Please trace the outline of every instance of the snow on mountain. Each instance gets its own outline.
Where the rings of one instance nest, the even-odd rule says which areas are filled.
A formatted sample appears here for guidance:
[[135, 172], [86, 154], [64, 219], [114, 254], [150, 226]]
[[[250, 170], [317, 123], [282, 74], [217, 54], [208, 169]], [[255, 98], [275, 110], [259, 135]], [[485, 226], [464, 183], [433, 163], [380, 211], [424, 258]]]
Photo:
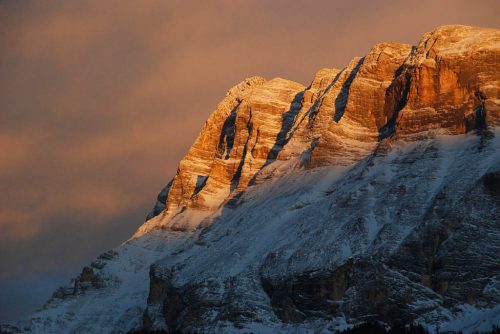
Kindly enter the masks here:
[[389, 43], [378, 44], [364, 57], [355, 59], [344, 69], [321, 69], [308, 87], [279, 78], [268, 81], [259, 77], [249, 78], [232, 88], [207, 121], [197, 139], [180, 164], [175, 178], [160, 192], [155, 208], [130, 240], [98, 258], [69, 285], [58, 290], [44, 308], [12, 327], [1, 327], [3, 332], [50, 333], [118, 333], [136, 329], [187, 329], [210, 333], [235, 332], [331, 332], [365, 321], [420, 323], [432, 329], [463, 330], [465, 334], [500, 324], [500, 110], [499, 90], [500, 30], [462, 26], [443, 26], [424, 36], [417, 46]]

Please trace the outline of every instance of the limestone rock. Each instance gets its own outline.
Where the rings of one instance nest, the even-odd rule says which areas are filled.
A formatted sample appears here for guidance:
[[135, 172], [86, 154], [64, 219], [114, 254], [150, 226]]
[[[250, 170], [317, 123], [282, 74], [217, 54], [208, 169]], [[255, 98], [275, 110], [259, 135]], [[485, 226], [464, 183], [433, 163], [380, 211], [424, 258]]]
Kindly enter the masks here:
[[[231, 89], [208, 120], [191, 148], [179, 165], [177, 174], [163, 192], [168, 192], [167, 197], [160, 193], [157, 203], [150, 218], [159, 214], [159, 210], [164, 207], [159, 226], [167, 225], [176, 229], [192, 229], [199, 225], [204, 217], [203, 211], [217, 208], [231, 196], [235, 196], [247, 187], [256, 173], [274, 159], [285, 143], [287, 134], [296, 112], [300, 109], [304, 85], [278, 78], [268, 81], [258, 77], [254, 77], [245, 80]], [[176, 223], [183, 218], [183, 213], [188, 207], [202, 212], [190, 220], [186, 218], [181, 224]], [[143, 233], [152, 227], [146, 224], [138, 232]]]
[[[180, 230], [191, 229], [209, 222], [206, 212], [220, 207], [229, 201], [234, 201], [248, 185], [259, 181], [260, 170], [276, 160], [286, 160], [299, 157], [301, 168], [349, 165], [370, 154], [384, 138], [394, 137], [412, 140], [432, 136], [435, 132], [455, 134], [497, 126], [500, 122], [500, 101], [498, 97], [500, 70], [498, 63], [500, 51], [500, 34], [498, 30], [463, 26], [443, 26], [424, 36], [417, 46], [394, 43], [376, 44], [364, 58], [354, 58], [345, 69], [321, 69], [308, 87], [279, 78], [267, 82], [262, 78], [249, 78], [232, 88], [210, 117], [192, 147], [179, 165], [177, 175], [158, 197], [157, 204], [148, 219], [161, 213], [161, 218], [143, 225], [137, 234], [159, 227], [169, 227]], [[193, 209], [189, 215], [184, 212], [189, 208]]]
[[211, 115], [187, 155], [183, 158], [173, 179], [160, 193], [148, 219], [131, 239], [87, 266], [72, 284], [57, 290], [48, 305], [19, 327], [20, 332], [45, 333], [76, 332], [127, 332], [135, 328], [211, 332], [331, 332], [369, 320], [389, 324], [417, 322], [442, 331], [461, 330], [467, 334], [500, 324], [500, 226], [497, 221], [500, 214], [500, 30], [462, 26], [443, 26], [425, 35], [416, 46], [394, 43], [376, 44], [365, 57], [356, 57], [343, 69], [325, 68], [318, 71], [309, 86], [278, 78], [268, 81], [259, 77], [250, 78], [233, 87]]
[[498, 59], [500, 52], [500, 31], [493, 29], [488, 29], [463, 26], [443, 26], [424, 36], [406, 63], [403, 71], [393, 84], [407, 86], [406, 104], [399, 112], [397, 123], [397, 132], [402, 135], [409, 135], [434, 129], [444, 130], [452, 134], [464, 133], [473, 129], [481, 129], [487, 126], [498, 126], [500, 119], [498, 94], [500, 71], [498, 64]]

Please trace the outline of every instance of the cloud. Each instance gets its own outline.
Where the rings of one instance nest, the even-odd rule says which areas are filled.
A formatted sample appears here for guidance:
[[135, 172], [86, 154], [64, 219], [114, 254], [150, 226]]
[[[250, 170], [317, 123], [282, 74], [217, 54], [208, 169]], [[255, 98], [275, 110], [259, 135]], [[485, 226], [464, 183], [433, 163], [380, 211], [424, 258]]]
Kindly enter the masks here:
[[30, 213], [21, 211], [9, 211], [5, 210], [5, 211], [0, 212], [0, 220], [2, 223], [0, 226], [0, 234], [5, 238], [9, 238], [15, 240], [20, 240], [30, 238], [39, 233], [39, 229], [37, 225], [30, 223], [33, 219]]
[[[8, 288], [7, 282], [22, 277], [28, 291], [36, 288], [37, 277], [67, 276], [93, 257], [125, 240], [141, 223], [159, 191], [175, 173], [178, 162], [190, 146], [207, 117], [231, 86], [248, 76], [259, 75], [269, 78], [279, 76], [307, 84], [318, 69], [325, 67], [344, 67], [352, 57], [365, 54], [376, 42], [387, 41], [416, 43], [422, 34], [442, 24], [458, 23], [499, 27], [495, 1], [473, 2], [458, 0], [406, 2], [396, 1], [204, 1], [47, 1], [13, 1], [0, 3], [0, 168], [0, 291]], [[15, 317], [33, 307], [22, 297], [8, 301], [16, 304], [15, 313], [1, 312], [2, 320]], [[44, 287], [51, 286], [45, 279]]]

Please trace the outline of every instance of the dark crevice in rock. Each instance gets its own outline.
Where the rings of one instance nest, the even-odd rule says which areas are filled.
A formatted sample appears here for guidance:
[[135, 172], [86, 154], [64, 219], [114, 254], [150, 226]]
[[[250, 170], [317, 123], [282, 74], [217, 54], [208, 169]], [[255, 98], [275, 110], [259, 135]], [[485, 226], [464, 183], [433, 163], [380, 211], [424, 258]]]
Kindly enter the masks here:
[[[297, 123], [294, 129], [291, 130], [287, 139], [287, 141], [291, 139], [296, 131], [300, 126], [307, 116], [308, 122], [307, 128], [311, 128], [314, 123], [314, 121], [318, 112], [320, 101], [322, 101], [324, 97], [331, 89], [337, 82], [342, 74], [345, 70], [345, 68], [338, 72], [335, 77], [332, 81], [323, 92], [315, 101], [313, 104]], [[302, 92], [301, 91], [302, 95], [308, 90], [310, 89], [310, 85], [307, 89]]]
[[[338, 72], [335, 77], [322, 93], [316, 100], [304, 116], [308, 116], [308, 122], [307, 126], [309, 129], [312, 128], [320, 107], [323, 102], [324, 98], [326, 95], [332, 88], [339, 79], [341, 75], [345, 70], [345, 68]], [[299, 126], [302, 122], [304, 118], [299, 122]]]
[[233, 177], [231, 181], [230, 190], [232, 193], [237, 187], [242, 173], [243, 167], [245, 163], [249, 140], [250, 140], [253, 128], [251, 123], [252, 119], [252, 114], [250, 110], [250, 114], [249, 119], [246, 126], [247, 126], [247, 131], [248, 133], [246, 141], [244, 147], [241, 159], [236, 172]]
[[[292, 138], [295, 130], [291, 130], [296, 122], [296, 119], [302, 108], [302, 102], [305, 91], [300, 91], [302, 92], [297, 93], [291, 103], [289, 110], [283, 113], [280, 131], [277, 134], [275, 142], [273, 146], [270, 150], [266, 158], [265, 162], [261, 168], [261, 170], [270, 164], [275, 161], [279, 153], [283, 148]], [[257, 171], [249, 182], [249, 185], [253, 185], [259, 173]], [[302, 118], [299, 123], [303, 121], [303, 118]]]
[[486, 98], [480, 91], [476, 91], [474, 95], [479, 102], [474, 109], [474, 112], [465, 118], [465, 127], [467, 132], [474, 130], [476, 130], [478, 134], [487, 129], [487, 121], [485, 104]]
[[147, 216], [146, 221], [151, 219], [160, 214], [166, 208], [166, 204], [168, 196], [168, 193], [172, 184], [173, 180], [173, 178], [160, 192], [157, 197], [157, 201], [154, 208], [153, 209]]
[[193, 196], [196, 196], [205, 186], [209, 177], [204, 175], [198, 175], [197, 178], [195, 189], [193, 193]]
[[226, 119], [223, 125], [216, 153], [217, 158], [222, 158], [224, 155], [224, 159], [229, 159], [230, 153], [232, 149], [234, 143], [235, 129], [235, 123], [237, 110], [241, 103], [240, 101], [232, 110], [230, 114]]
[[350, 87], [358, 72], [363, 63], [365, 58], [363, 56], [358, 62], [351, 72], [348, 77], [343, 84], [341, 89], [336, 99], [334, 104], [335, 112], [333, 117], [334, 121], [338, 123], [344, 115], [345, 109], [349, 96], [349, 91]]
[[378, 137], [379, 141], [394, 135], [398, 116], [401, 110], [406, 106], [411, 85], [411, 76], [409, 71], [404, 63], [396, 72], [396, 76], [389, 87], [386, 92], [384, 108], [384, 114], [387, 120], [386, 124], [379, 128], [379, 135]]
[[290, 109], [284, 113], [283, 112], [282, 118], [281, 127], [279, 132], [276, 137], [275, 143], [268, 154], [266, 161], [265, 166], [276, 159], [277, 155], [293, 136], [293, 133], [289, 133], [295, 122], [296, 118], [300, 111], [302, 107], [302, 102], [304, 91], [302, 91], [296, 94], [290, 105]]

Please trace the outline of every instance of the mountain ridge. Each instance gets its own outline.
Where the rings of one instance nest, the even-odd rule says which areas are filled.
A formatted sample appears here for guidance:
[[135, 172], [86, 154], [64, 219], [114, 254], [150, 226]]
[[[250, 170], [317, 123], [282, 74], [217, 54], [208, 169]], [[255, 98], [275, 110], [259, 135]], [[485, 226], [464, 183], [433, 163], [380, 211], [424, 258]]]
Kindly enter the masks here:
[[[451, 49], [449, 44], [459, 44], [457, 53], [477, 47], [480, 43], [470, 37], [483, 34], [494, 51], [498, 52], [498, 34], [495, 30], [456, 25], [447, 25], [425, 34], [417, 46], [397, 43], [380, 43], [375, 45], [365, 57], [355, 57], [344, 70], [324, 69], [317, 72], [308, 88], [292, 81], [278, 78], [268, 81], [260, 77], [250, 77], [232, 88], [222, 103], [230, 96], [234, 99], [231, 105], [233, 115], [227, 121], [235, 118], [240, 124], [232, 123], [232, 132], [243, 147], [235, 147], [239, 155], [226, 156], [224, 160], [237, 161], [238, 168], [221, 160], [203, 164], [204, 169], [191, 171], [185, 166], [192, 159], [203, 155], [196, 151], [200, 142], [212, 155], [226, 143], [219, 141], [216, 149], [213, 141], [208, 143], [202, 139], [209, 133], [221, 133], [220, 140], [229, 138], [218, 129], [202, 130], [192, 149], [180, 163], [178, 172], [172, 181], [170, 200], [165, 196], [165, 203], [172, 205], [165, 212], [174, 211], [180, 204], [203, 208], [203, 195], [205, 191], [211, 199], [217, 198], [217, 189], [223, 193], [213, 206], [218, 207], [235, 189], [220, 189], [230, 185], [241, 166], [244, 178], [251, 179], [264, 164], [276, 159], [285, 159], [302, 153], [312, 147], [311, 156], [307, 164], [312, 167], [351, 163], [368, 154], [380, 140], [389, 136], [406, 137], [435, 128], [445, 130], [452, 134], [464, 133], [481, 125], [475, 124], [488, 122], [493, 127], [500, 122], [497, 99], [487, 98], [482, 103], [481, 96], [487, 97], [486, 92], [480, 92], [478, 78], [471, 78], [465, 85], [449, 67], [463, 65]], [[251, 121], [244, 111], [237, 113], [240, 102], [242, 110], [256, 104], [264, 121], [281, 124], [281, 128], [267, 134], [266, 140], [272, 141], [261, 148], [256, 157], [254, 153], [258, 147], [252, 147], [251, 160], [266, 159], [265, 163], [246, 162], [246, 138], [259, 144], [259, 133], [240, 139], [246, 127]], [[295, 87], [295, 96], [289, 90], [285, 105], [278, 111], [284, 115], [281, 122], [270, 118], [274, 103], [284, 102], [271, 94], [274, 89], [282, 94], [291, 87]], [[493, 65], [493, 69], [468, 70], [487, 77], [480, 80], [496, 83], [498, 71]], [[474, 114], [474, 109], [485, 103], [489, 105], [488, 120], [480, 119], [481, 115]], [[216, 107], [213, 116], [220, 115], [228, 105]], [[347, 140], [358, 141], [357, 146], [350, 142], [347, 155], [343, 143]], [[237, 95], [242, 86], [248, 88], [244, 96]], [[264, 101], [252, 101], [264, 93], [263, 89], [266, 93]], [[446, 116], [436, 107], [454, 114]], [[432, 77], [446, 78], [436, 83]], [[246, 186], [244, 181], [234, 196]], [[445, 96], [435, 101], [438, 93]], [[464, 90], [466, 84], [475, 87]], [[213, 155], [207, 160], [212, 160], [219, 157]], [[446, 51], [441, 57], [441, 49]], [[203, 191], [208, 179], [208, 187]], [[253, 80], [257, 80], [258, 84], [254, 85]], [[429, 124], [419, 124], [423, 121]]]
[[368, 320], [390, 324], [416, 322], [432, 329], [438, 326], [445, 330], [483, 330], [500, 323], [500, 264], [495, 255], [500, 251], [500, 228], [497, 217], [500, 213], [500, 109], [499, 90], [500, 30], [463, 26], [443, 26], [425, 35], [416, 46], [394, 43], [377, 43], [365, 57], [356, 57], [343, 69], [319, 69], [308, 87], [282, 78], [249, 77], [230, 89], [208, 119], [192, 147], [180, 162], [176, 175], [160, 193], [155, 206], [146, 221], [128, 241], [94, 261], [71, 284], [56, 291], [45, 307], [19, 326], [20, 333], [85, 332], [116, 332], [137, 329], [177, 329], [207, 332], [334, 332]]

